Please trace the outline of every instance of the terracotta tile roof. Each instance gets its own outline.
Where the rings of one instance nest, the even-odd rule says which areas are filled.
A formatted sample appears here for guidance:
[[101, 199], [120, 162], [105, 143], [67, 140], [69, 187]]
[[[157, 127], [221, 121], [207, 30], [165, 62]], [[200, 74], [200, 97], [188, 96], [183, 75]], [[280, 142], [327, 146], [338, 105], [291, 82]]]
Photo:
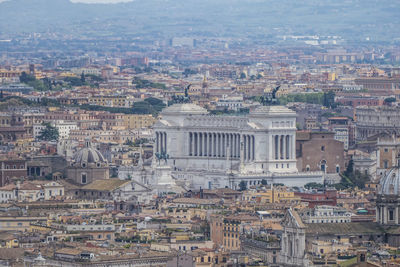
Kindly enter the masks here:
[[93, 182], [89, 184], [82, 187], [82, 189], [89, 190], [108, 191], [112, 191], [118, 188], [123, 185], [131, 182], [132, 181], [125, 180], [121, 180], [117, 178], [113, 178], [111, 179], [106, 179], [93, 181]]
[[173, 200], [173, 203], [186, 204], [206, 205], [215, 205], [219, 203], [219, 200], [217, 199], [208, 199], [190, 198], [177, 198]]

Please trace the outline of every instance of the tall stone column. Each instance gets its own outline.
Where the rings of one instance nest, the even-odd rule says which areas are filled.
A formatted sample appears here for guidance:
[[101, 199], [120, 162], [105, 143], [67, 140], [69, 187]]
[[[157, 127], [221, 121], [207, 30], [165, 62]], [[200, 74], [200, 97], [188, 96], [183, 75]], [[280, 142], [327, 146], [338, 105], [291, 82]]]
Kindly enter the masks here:
[[214, 157], [214, 141], [215, 143], [214, 137], [214, 133], [212, 133], [210, 134], [211, 140], [211, 156]]
[[168, 133], [164, 132], [164, 137], [165, 141], [164, 139], [164, 145], [165, 153], [169, 153], [167, 151], [167, 134]]
[[387, 223], [388, 219], [387, 221], [388, 217], [388, 211], [386, 205], [384, 208], [384, 216], [383, 220], [384, 224], [388, 224]]
[[223, 133], [221, 133], [221, 157], [225, 157], [226, 150], [225, 141], [225, 134]]
[[191, 156], [192, 156], [192, 134], [190, 131], [188, 134], [188, 153], [189, 151], [188, 155]]
[[290, 136], [288, 135], [286, 135], [286, 159], [289, 159], [290, 158], [289, 154], [290, 156]]
[[270, 150], [272, 153], [272, 157], [270, 158], [275, 159], [275, 135], [272, 135], [270, 138], [270, 144], [271, 150]]
[[216, 133], [216, 157], [219, 157], [220, 144], [219, 141], [220, 141], [219, 137], [219, 133]]
[[215, 133], [215, 137], [214, 135], [215, 141], [215, 156], [218, 157], [218, 133]]
[[253, 146], [252, 153], [252, 158], [253, 162], [255, 159], [255, 137], [253, 134], [252, 139], [252, 148]]
[[208, 133], [208, 156], [211, 157], [212, 155], [212, 134], [210, 133]]
[[237, 140], [238, 138], [237, 143], [237, 157], [240, 158], [242, 157], [241, 153], [242, 147], [241, 148], [242, 144], [241, 135], [239, 134], [237, 134]]
[[163, 150], [163, 139], [162, 132], [159, 132], [160, 138], [160, 151], [162, 154]]
[[280, 135], [276, 135], [276, 151], [277, 149], [276, 155], [276, 159], [279, 160], [280, 158], [280, 150], [281, 146]]
[[196, 156], [199, 156], [200, 154], [200, 137], [198, 132], [196, 132]]
[[282, 158], [285, 159], [286, 159], [286, 144], [287, 146], [286, 141], [286, 135], [282, 135], [282, 141], [283, 145], [282, 150]]
[[203, 156], [207, 156], [207, 133], [203, 133], [202, 136], [203, 134]]
[[248, 148], [249, 146], [248, 153], [248, 160], [251, 161], [252, 159], [253, 148], [252, 145], [252, 136], [250, 135], [248, 135]]
[[192, 132], [192, 156], [195, 156], [195, 132]]
[[219, 133], [219, 157], [223, 157], [223, 142], [222, 133]]
[[230, 151], [230, 155], [229, 155], [231, 159], [233, 156], [233, 150], [234, 146], [233, 143], [234, 145], [233, 140], [233, 135], [231, 132], [229, 135], [229, 141]]
[[246, 135], [244, 135], [242, 136], [243, 140], [243, 150], [244, 154], [243, 152], [244, 155], [243, 160], [246, 161], [247, 161], [247, 140]]
[[199, 149], [198, 156], [202, 156], [203, 154], [203, 148], [202, 150], [203, 146], [203, 137], [201, 132], [198, 133], [199, 137], [199, 142], [198, 146], [199, 144]]
[[222, 154], [222, 157], [225, 157], [226, 155], [226, 137], [225, 133], [223, 133], [221, 134], [222, 144], [222, 152], [221, 150]]
[[236, 158], [237, 158], [237, 134], [233, 134], [233, 140], [232, 144], [233, 148], [233, 157]]
[[159, 151], [159, 136], [158, 132], [154, 133], [156, 134], [156, 139], [155, 150], [157, 154]]

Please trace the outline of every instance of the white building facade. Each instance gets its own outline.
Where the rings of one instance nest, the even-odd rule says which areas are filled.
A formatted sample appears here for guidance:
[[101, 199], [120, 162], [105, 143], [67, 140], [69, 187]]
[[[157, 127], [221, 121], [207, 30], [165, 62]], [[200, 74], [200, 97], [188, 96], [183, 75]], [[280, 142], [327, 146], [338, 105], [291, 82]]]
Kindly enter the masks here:
[[300, 186], [311, 181], [322, 182], [322, 174], [316, 173], [306, 175], [298, 172], [296, 165], [295, 145], [296, 123], [296, 113], [282, 106], [263, 106], [256, 109], [246, 116], [212, 116], [202, 107], [192, 104], [176, 104], [165, 109], [161, 114], [161, 119], [154, 125], [155, 139], [155, 145], [154, 152], [168, 154], [169, 158], [166, 164], [170, 166], [176, 179], [186, 181], [193, 188], [216, 188], [228, 186], [235, 189], [242, 180], [250, 184], [258, 184], [264, 179], [273, 183], [281, 183]]
[[[72, 130], [76, 130], [78, 129], [77, 122], [60, 120], [55, 120], [57, 121], [49, 121], [51, 126], [56, 127], [59, 133], [59, 139], [68, 139], [70, 134], [71, 129]], [[33, 127], [33, 135], [36, 140], [40, 135], [42, 131], [42, 130], [46, 128], [46, 126], [42, 124], [34, 124]]]

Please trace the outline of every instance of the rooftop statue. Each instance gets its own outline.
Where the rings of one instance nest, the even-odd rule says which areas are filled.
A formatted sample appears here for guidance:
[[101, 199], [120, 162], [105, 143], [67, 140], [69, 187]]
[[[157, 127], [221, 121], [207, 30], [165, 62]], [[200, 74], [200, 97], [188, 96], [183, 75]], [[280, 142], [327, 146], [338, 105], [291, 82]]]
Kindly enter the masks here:
[[275, 105], [278, 104], [278, 99], [277, 101], [276, 94], [279, 89], [280, 89], [280, 85], [278, 86], [272, 90], [273, 91], [262, 96], [261, 97], [261, 102], [263, 106], [271, 105]]

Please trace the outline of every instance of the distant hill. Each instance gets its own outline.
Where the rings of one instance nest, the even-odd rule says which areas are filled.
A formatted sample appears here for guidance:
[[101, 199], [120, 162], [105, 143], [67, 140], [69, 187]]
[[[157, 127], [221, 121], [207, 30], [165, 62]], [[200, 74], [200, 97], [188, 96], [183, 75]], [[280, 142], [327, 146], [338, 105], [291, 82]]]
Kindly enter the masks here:
[[137, 0], [128, 3], [110, 4], [93, 4], [73, 3], [68, 0], [11, 0], [0, 3], [0, 34], [16, 34], [20, 33], [57, 31], [77, 36], [118, 36], [125, 35], [161, 38], [175, 36], [209, 36], [232, 37], [265, 38], [269, 35], [298, 34], [340, 35], [350, 39], [364, 39], [369, 36], [372, 40], [390, 41], [400, 37], [400, 18], [399, 14], [400, 6], [398, 1], [384, 0], [277, 0]]

